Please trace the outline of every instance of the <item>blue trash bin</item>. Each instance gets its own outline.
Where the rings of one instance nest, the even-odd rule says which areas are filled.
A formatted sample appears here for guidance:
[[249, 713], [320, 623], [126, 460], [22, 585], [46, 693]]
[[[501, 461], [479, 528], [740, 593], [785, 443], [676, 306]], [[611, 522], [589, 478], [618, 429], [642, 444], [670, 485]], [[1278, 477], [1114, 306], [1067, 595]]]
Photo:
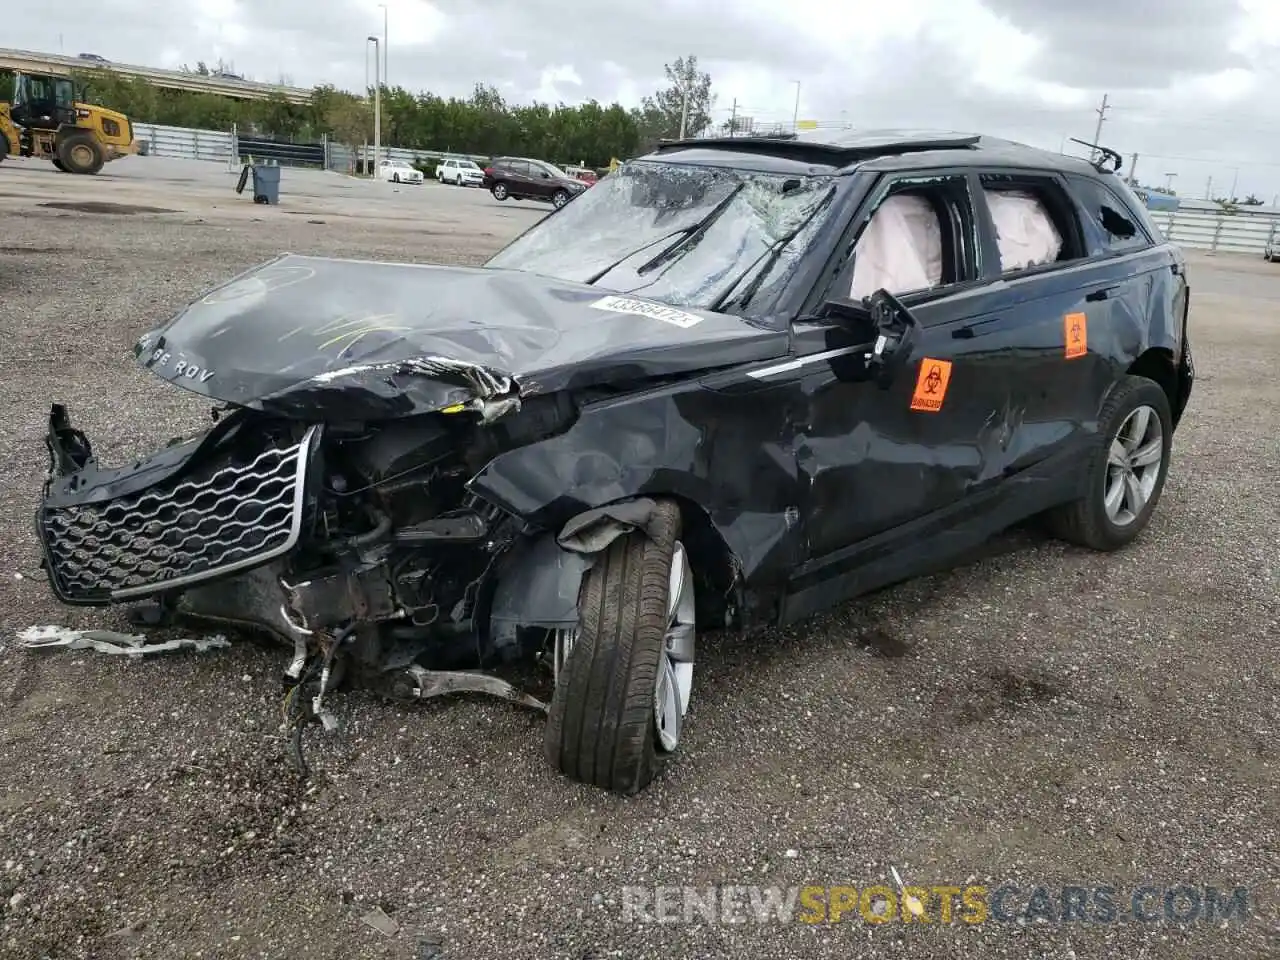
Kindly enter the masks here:
[[279, 196], [280, 166], [254, 165], [252, 167], [253, 191], [253, 198], [255, 203], [271, 204], [278, 204]]

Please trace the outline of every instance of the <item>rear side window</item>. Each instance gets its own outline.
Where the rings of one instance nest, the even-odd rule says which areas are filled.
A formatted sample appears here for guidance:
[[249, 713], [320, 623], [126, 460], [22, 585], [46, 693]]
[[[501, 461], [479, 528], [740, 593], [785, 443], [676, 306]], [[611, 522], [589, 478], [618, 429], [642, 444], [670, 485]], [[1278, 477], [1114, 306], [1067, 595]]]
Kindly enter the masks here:
[[1105, 185], [1090, 178], [1071, 176], [1071, 186], [1085, 214], [1098, 226], [1106, 242], [1105, 250], [1112, 253], [1133, 251], [1149, 246], [1152, 242], [1138, 217], [1125, 201]]
[[1086, 255], [1074, 205], [1056, 178], [1029, 174], [1007, 174], [987, 173], [980, 175], [982, 194], [992, 225], [998, 249], [1001, 273], [1006, 275], [1047, 268], [1082, 258]]

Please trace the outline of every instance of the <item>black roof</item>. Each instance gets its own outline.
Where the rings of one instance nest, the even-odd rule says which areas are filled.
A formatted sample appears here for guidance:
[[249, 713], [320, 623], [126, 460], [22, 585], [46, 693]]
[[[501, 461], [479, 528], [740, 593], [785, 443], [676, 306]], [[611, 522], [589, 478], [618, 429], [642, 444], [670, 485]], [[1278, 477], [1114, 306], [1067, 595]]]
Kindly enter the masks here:
[[707, 162], [714, 153], [736, 154], [741, 157], [768, 158], [790, 164], [807, 164], [812, 172], [848, 172], [855, 169], [921, 169], [943, 165], [959, 166], [996, 164], [1007, 167], [1091, 174], [1098, 170], [1089, 161], [982, 134], [919, 130], [845, 130], [816, 130], [770, 136], [722, 137], [664, 141], [655, 151], [656, 158], [677, 155], [688, 162]]

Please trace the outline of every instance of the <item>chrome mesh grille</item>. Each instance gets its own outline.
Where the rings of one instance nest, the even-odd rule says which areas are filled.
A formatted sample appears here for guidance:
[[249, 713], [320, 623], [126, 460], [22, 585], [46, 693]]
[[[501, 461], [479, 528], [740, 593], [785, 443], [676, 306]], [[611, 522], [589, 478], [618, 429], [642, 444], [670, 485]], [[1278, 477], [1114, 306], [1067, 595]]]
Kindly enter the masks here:
[[212, 463], [178, 480], [163, 481], [136, 493], [103, 502], [43, 509], [43, 529], [50, 570], [63, 596], [70, 600], [98, 598], [106, 594], [115, 599], [141, 596], [215, 577], [265, 561], [294, 547], [301, 528], [304, 473], [314, 428], [298, 444], [269, 447], [250, 460]]

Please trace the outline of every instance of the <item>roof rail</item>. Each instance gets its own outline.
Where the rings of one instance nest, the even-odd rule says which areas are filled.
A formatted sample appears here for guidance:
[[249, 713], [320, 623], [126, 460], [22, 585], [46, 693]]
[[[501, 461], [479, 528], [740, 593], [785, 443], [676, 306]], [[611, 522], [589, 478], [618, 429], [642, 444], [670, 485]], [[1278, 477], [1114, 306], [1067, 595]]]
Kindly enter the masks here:
[[[1098, 159], [1089, 161], [1098, 172], [1118, 172], [1123, 164], [1123, 159], [1119, 153], [1109, 148], [1072, 137], [1071, 141], [1088, 147], [1093, 151], [1097, 151], [1099, 155]], [[1112, 167], [1108, 171], [1104, 166], [1104, 161], [1112, 161]]]

